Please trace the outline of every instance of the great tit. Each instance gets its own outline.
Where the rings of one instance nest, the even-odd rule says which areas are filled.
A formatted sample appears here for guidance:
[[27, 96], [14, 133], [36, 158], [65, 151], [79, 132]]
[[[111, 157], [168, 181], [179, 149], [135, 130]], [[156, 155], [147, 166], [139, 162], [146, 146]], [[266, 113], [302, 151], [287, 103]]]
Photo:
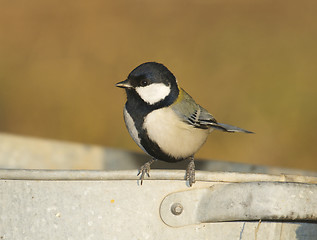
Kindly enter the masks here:
[[127, 128], [132, 138], [143, 151], [152, 157], [152, 159], [140, 167], [138, 174], [142, 183], [146, 174], [149, 178], [150, 165], [156, 160], [160, 160], [168, 162], [175, 162], [189, 159], [189, 163], [186, 171], [186, 179], [191, 187], [195, 180], [195, 172], [194, 155], [201, 147], [205, 142], [209, 134], [215, 129], [221, 130], [227, 132], [237, 132], [252, 133], [252, 132], [230, 125], [219, 123], [216, 120], [209, 112], [195, 102], [189, 94], [179, 87], [176, 79], [169, 69], [162, 64], [155, 62], [146, 62], [135, 68], [128, 76], [126, 80], [115, 85], [126, 90], [127, 100], [124, 109], [124, 120]]

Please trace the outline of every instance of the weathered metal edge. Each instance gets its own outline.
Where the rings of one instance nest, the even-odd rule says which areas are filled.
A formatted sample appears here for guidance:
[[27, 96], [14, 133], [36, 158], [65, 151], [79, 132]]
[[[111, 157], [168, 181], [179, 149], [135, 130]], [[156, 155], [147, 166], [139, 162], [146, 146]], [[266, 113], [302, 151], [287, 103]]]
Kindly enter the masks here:
[[[96, 181], [119, 180], [138, 180], [137, 170], [107, 171], [83, 170], [40, 170], [18, 169], [0, 169], [0, 180], [32, 180], [55, 181], [65, 180], [66, 181], [78, 180], [87, 181]], [[304, 183], [317, 184], [317, 177], [293, 175], [283, 175], [285, 174], [278, 175], [260, 174], [248, 173], [226, 172], [196, 171], [196, 181], [219, 182], [242, 182], [265, 181], [287, 182]], [[151, 176], [148, 180], [184, 180], [185, 175], [185, 171], [181, 170], [151, 170]]]

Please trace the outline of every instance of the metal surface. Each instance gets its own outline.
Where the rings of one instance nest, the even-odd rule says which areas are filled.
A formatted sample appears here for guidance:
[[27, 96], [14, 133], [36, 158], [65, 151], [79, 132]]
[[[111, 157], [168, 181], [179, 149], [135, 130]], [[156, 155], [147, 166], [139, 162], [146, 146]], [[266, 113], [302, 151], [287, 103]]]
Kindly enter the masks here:
[[[120, 172], [116, 177], [114, 172], [108, 177], [102, 176], [104, 180], [97, 180], [96, 174], [93, 180], [73, 180], [81, 178], [75, 176], [77, 172], [64, 171], [58, 176], [68, 180], [36, 179], [30, 180], [35, 174], [44, 175], [48, 171], [28, 171], [28, 177], [25, 171], [21, 170], [27, 180], [0, 179], [0, 239], [75, 239], [192, 239], [252, 239], [263, 240], [278, 239], [287, 240], [294, 239], [309, 240], [316, 239], [317, 233], [317, 224], [292, 221], [286, 222], [248, 221], [213, 223], [204, 223], [175, 227], [166, 224], [161, 217], [163, 204], [167, 196], [174, 194], [205, 190], [211, 187], [229, 185], [234, 183], [213, 182], [197, 181], [193, 188], [188, 188], [183, 180], [176, 181], [172, 180], [149, 180], [144, 182], [143, 186], [139, 186], [136, 180], [110, 180], [121, 178]], [[183, 210], [181, 214], [172, 216], [179, 217], [188, 212], [188, 205], [184, 205], [186, 199], [180, 198], [178, 202], [182, 204]], [[217, 210], [220, 217], [223, 207], [220, 202]], [[236, 195], [226, 197], [235, 201]], [[200, 218], [204, 216], [205, 211], [201, 209]], [[166, 209], [167, 213], [172, 215], [170, 207]], [[196, 203], [191, 197], [189, 205]], [[61, 177], [62, 173], [66, 176]], [[243, 188], [239, 189], [243, 192]]]
[[[280, 220], [287, 221], [317, 221], [317, 184], [311, 184], [292, 183], [274, 182], [246, 182], [244, 183], [236, 183], [224, 184], [216, 183], [207, 188], [190, 190], [169, 194], [163, 201], [160, 208], [161, 218], [167, 224], [173, 227], [212, 222], [229, 221]], [[168, 210], [176, 204], [181, 205], [184, 211], [181, 214], [175, 215]]]
[[[148, 158], [143, 155], [100, 147], [0, 134], [0, 168], [0, 202], [0, 239], [22, 240], [65, 239], [71, 240], [90, 239], [134, 239], [204, 239], [221, 240], [232, 239], [247, 240], [251, 239], [276, 240], [316, 240], [317, 233], [316, 210], [316, 194], [317, 174], [311, 172], [215, 161], [197, 161], [197, 169], [239, 172], [222, 172], [196, 171], [196, 183], [190, 189], [184, 180], [186, 163], [154, 165], [153, 168], [179, 168], [183, 170], [151, 170], [151, 178], [146, 180], [140, 187], [136, 169]], [[255, 221], [251, 219], [264, 219], [269, 217], [274, 220]], [[94, 169], [94, 171], [78, 170], [73, 169]], [[34, 167], [39, 170], [26, 170]], [[229, 221], [227, 222], [209, 222], [211, 221]]]
[[[136, 170], [108, 171], [78, 170], [48, 170], [4, 169], [0, 169], [0, 179], [23, 180], [89, 180], [93, 181], [98, 180], [139, 180]], [[264, 181], [287, 182], [308, 183], [317, 184], [317, 177], [293, 175], [277, 175], [244, 173], [224, 172], [216, 172], [196, 171], [196, 181], [217, 182], [251, 182]], [[149, 180], [170, 180], [181, 181], [186, 184], [184, 180], [185, 176], [185, 170], [151, 170], [151, 177], [145, 179], [145, 182]]]

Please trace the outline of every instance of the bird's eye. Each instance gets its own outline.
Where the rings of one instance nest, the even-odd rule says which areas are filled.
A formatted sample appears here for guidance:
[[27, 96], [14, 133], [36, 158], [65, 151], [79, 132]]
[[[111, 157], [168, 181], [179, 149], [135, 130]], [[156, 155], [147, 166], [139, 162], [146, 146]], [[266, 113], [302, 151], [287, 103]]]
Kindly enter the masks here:
[[146, 79], [142, 79], [140, 82], [140, 86], [142, 86], [143, 87], [148, 85], [149, 83], [150, 82]]

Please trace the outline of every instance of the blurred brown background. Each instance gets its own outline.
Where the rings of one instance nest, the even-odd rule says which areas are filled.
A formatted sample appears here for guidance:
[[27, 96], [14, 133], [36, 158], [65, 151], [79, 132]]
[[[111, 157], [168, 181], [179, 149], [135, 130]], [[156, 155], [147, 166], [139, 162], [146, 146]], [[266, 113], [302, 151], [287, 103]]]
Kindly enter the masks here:
[[214, 132], [196, 157], [317, 170], [316, 147], [317, 55], [317, 26], [316, 1], [259, 1], [249, 0], [221, 1], [217, 0], [131, 1], [81, 0], [75, 1], [45, 0], [1, 1], [0, 16], [0, 132], [95, 144], [140, 151], [128, 134], [123, 122], [122, 113], [125, 97], [124, 90], [115, 88], [114, 84], [124, 79], [133, 68], [146, 61], [157, 61], [165, 64], [176, 76], [181, 85], [203, 106], [211, 112], [218, 121], [255, 131], [255, 135]]

